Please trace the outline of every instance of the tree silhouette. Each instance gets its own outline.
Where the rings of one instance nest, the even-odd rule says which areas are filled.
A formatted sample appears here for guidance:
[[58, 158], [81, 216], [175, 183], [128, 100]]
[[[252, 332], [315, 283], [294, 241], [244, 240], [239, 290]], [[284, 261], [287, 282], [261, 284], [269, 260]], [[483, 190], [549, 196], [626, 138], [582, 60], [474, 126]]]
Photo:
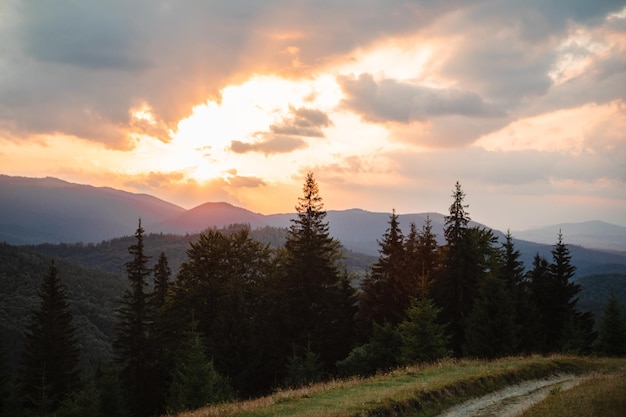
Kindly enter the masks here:
[[123, 296], [120, 307], [117, 312], [116, 337], [113, 344], [121, 370], [121, 377], [131, 414], [138, 417], [154, 415], [159, 406], [158, 391], [153, 388], [157, 379], [154, 363], [153, 346], [149, 338], [152, 316], [146, 291], [147, 281], [152, 271], [148, 266], [149, 257], [144, 254], [144, 230], [139, 219], [138, 227], [135, 233], [136, 242], [128, 248], [128, 252], [133, 258], [125, 264], [130, 285]]
[[52, 261], [48, 272], [44, 277], [40, 288], [39, 295], [41, 302], [38, 310], [34, 312], [25, 335], [25, 343], [21, 363], [21, 381], [22, 393], [25, 397], [27, 408], [35, 409], [41, 413], [51, 412], [57, 409], [65, 398], [79, 387], [80, 379], [78, 366], [79, 356], [79, 350], [75, 334], [76, 330], [72, 322], [72, 315], [67, 299], [66, 288], [61, 284], [56, 267]]
[[595, 349], [599, 354], [609, 356], [622, 356], [626, 355], [626, 319], [622, 314], [617, 298], [612, 294], [609, 298], [605, 307], [603, 315], [600, 321], [598, 338], [595, 345]]
[[327, 368], [333, 367], [336, 361], [344, 357], [351, 347], [354, 330], [353, 318], [355, 311], [352, 291], [348, 281], [347, 273], [340, 271], [339, 261], [342, 257], [341, 245], [329, 235], [328, 224], [325, 220], [326, 214], [317, 184], [312, 173], [308, 173], [303, 188], [303, 197], [298, 198], [297, 217], [293, 220], [287, 236], [283, 263], [286, 312], [285, 332], [292, 344], [304, 348], [309, 346], [312, 351], [318, 355]]

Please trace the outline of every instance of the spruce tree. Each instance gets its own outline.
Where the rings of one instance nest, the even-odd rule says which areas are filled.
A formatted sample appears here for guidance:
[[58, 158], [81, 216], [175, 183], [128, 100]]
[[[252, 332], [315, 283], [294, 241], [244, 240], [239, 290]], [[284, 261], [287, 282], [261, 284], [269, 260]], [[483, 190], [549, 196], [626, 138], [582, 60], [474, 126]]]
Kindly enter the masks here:
[[419, 299], [414, 299], [406, 314], [407, 318], [397, 327], [402, 340], [401, 358], [403, 363], [408, 364], [412, 364], [422, 362], [431, 362], [449, 356], [451, 353], [448, 348], [448, 337], [445, 332], [445, 326], [438, 322], [438, 316], [440, 311], [429, 298], [423, 298]]
[[132, 415], [136, 417], [149, 416], [155, 414], [159, 407], [159, 400], [154, 385], [156, 377], [154, 361], [154, 347], [150, 339], [150, 330], [152, 315], [149, 305], [146, 289], [152, 269], [148, 267], [149, 257], [144, 254], [144, 230], [139, 219], [138, 227], [135, 233], [136, 243], [130, 246], [128, 250], [133, 259], [125, 264], [130, 287], [124, 294], [119, 308], [117, 312], [116, 337], [113, 344], [121, 370], [122, 384], [127, 397], [128, 407]]
[[480, 283], [474, 305], [467, 324], [464, 351], [467, 356], [483, 358], [495, 358], [513, 354], [517, 347], [515, 317], [515, 307], [511, 300], [506, 284], [494, 274], [488, 274]]
[[61, 284], [55, 264], [52, 262], [48, 272], [43, 279], [39, 293], [41, 301], [38, 310], [33, 313], [25, 335], [25, 343], [21, 363], [21, 389], [26, 401], [25, 406], [42, 414], [54, 411], [58, 408], [63, 400], [80, 386], [80, 375], [78, 364], [80, 354], [76, 337], [76, 329], [72, 323], [73, 316], [70, 310], [65, 287]]
[[166, 408], [169, 413], [178, 413], [183, 411], [196, 409], [214, 403], [226, 401], [232, 397], [232, 393], [228, 383], [215, 369], [212, 361], [207, 358], [205, 345], [200, 334], [193, 329], [178, 354], [168, 395]]
[[507, 231], [505, 241], [502, 245], [502, 250], [503, 262], [500, 271], [500, 277], [506, 284], [507, 289], [510, 293], [515, 311], [515, 326], [517, 333], [518, 346], [516, 351], [526, 353], [535, 353], [541, 351], [537, 340], [541, 340], [542, 329], [539, 315], [539, 311], [528, 281], [526, 277], [524, 264], [520, 260], [521, 253], [516, 248], [510, 231]]
[[283, 264], [286, 311], [287, 320], [283, 329], [291, 343], [302, 348], [309, 346], [313, 352], [320, 355], [321, 360], [327, 368], [334, 367], [335, 362], [345, 356], [353, 343], [355, 309], [352, 291], [347, 291], [350, 287], [347, 274], [341, 272], [339, 262], [343, 256], [339, 242], [330, 236], [328, 223], [317, 183], [312, 173], [308, 173], [303, 188], [303, 196], [298, 199], [297, 209], [297, 217], [293, 219], [287, 235]]
[[599, 334], [595, 346], [595, 350], [598, 354], [608, 356], [622, 356], [626, 355], [626, 317], [623, 316], [617, 298], [612, 294], [608, 300], [599, 324]]
[[455, 355], [462, 355], [462, 347], [464, 343], [466, 322], [471, 312], [475, 293], [483, 267], [484, 256], [477, 244], [483, 245], [486, 236], [481, 236], [479, 231], [470, 235], [468, 225], [471, 218], [466, 210], [469, 206], [464, 203], [465, 195], [458, 180], [452, 194], [453, 202], [449, 209], [449, 215], [445, 216], [444, 233], [446, 244], [443, 249], [443, 265], [442, 270], [435, 285], [435, 300], [442, 309], [442, 320], [448, 324], [451, 337], [451, 346]]
[[404, 243], [404, 237], [399, 226], [398, 218], [394, 209], [389, 220], [389, 226], [380, 242], [379, 257], [372, 267], [371, 273], [366, 276], [361, 285], [360, 314], [366, 321], [370, 322], [398, 324], [404, 317], [404, 313], [410, 304], [411, 295], [410, 291], [415, 289], [416, 285], [410, 286], [410, 277], [405, 266], [406, 261]]
[[167, 388], [170, 382], [170, 370], [172, 366], [172, 352], [168, 351], [168, 347], [172, 346], [171, 336], [167, 324], [167, 319], [165, 313], [166, 304], [168, 297], [170, 286], [171, 271], [166, 254], [162, 251], [157, 262], [153, 269], [154, 285], [152, 293], [148, 297], [148, 307], [149, 321], [152, 322], [150, 331], [151, 344], [153, 347], [154, 363], [156, 375], [154, 383], [155, 397], [160, 405], [158, 409], [162, 410], [164, 405]]
[[[241, 395], [250, 396], [264, 392], [271, 380], [278, 379], [275, 369], [284, 363], [289, 345], [285, 348], [275, 336], [277, 323], [269, 323], [268, 316], [274, 313], [275, 305], [283, 302], [279, 293], [265, 293], [268, 283], [274, 272], [274, 264], [271, 250], [265, 245], [251, 239], [248, 228], [244, 228], [229, 235], [221, 231], [209, 230], [201, 234], [197, 242], [192, 242], [173, 287], [171, 300], [167, 304], [165, 317], [169, 336], [168, 346], [185, 337], [181, 332], [189, 322], [197, 318], [198, 324], [197, 330], [207, 343], [207, 354], [213, 359], [216, 370], [230, 380], [232, 385]], [[271, 358], [274, 354], [279, 357], [275, 360]]]
[[[561, 232], [559, 232], [557, 241], [552, 250], [552, 262], [549, 267], [551, 287], [549, 289], [550, 293], [550, 306], [546, 306], [550, 313], [545, 317], [547, 333], [547, 345], [549, 350], [554, 351], [560, 350], [568, 343], [567, 336], [563, 331], [567, 329], [574, 334], [581, 331], [577, 318], [576, 310], [577, 296], [580, 291], [580, 285], [571, 281], [575, 274], [576, 267], [571, 264], [571, 257], [568, 246], [563, 242], [563, 237]], [[568, 329], [568, 324], [572, 327]]]

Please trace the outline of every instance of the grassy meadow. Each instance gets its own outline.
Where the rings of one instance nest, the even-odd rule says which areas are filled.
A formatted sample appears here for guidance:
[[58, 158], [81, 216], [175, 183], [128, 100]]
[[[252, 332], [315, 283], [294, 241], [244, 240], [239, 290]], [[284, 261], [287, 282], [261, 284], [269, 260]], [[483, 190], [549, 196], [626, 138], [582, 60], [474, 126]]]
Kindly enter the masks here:
[[473, 397], [479, 396], [522, 381], [546, 377], [557, 374], [586, 374], [592, 372], [603, 374], [626, 374], [626, 359], [586, 358], [571, 356], [546, 356], [504, 358], [493, 361], [463, 360], [448, 360], [433, 364], [399, 369], [390, 373], [362, 379], [337, 380], [293, 390], [278, 391], [272, 395], [258, 399], [212, 406], [176, 415], [182, 417], [238, 416], [243, 417], [332, 416], [336, 417], [363, 416], [409, 415], [432, 416], [451, 406]]
[[626, 413], [626, 373], [595, 375], [569, 390], [552, 392], [548, 397], [524, 413], [521, 417], [592, 417], [596, 416], [607, 417], [623, 417]]

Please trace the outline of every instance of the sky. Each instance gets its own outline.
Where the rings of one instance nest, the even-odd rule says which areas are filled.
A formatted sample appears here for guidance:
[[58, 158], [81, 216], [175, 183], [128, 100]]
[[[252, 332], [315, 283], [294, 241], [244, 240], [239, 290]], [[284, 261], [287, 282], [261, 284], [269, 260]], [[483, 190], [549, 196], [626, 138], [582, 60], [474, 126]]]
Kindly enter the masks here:
[[0, 0], [0, 174], [32, 177], [55, 177], [74, 182], [151, 194], [189, 209], [205, 202], [225, 201], [264, 214], [293, 212], [307, 172], [314, 172], [327, 211], [354, 208], [391, 213], [448, 212], [456, 180], [463, 186], [470, 218], [495, 228], [519, 230], [556, 223], [600, 220], [626, 226], [626, 1], [594, 0], [420, 0], [219, 0], [53, 0]]

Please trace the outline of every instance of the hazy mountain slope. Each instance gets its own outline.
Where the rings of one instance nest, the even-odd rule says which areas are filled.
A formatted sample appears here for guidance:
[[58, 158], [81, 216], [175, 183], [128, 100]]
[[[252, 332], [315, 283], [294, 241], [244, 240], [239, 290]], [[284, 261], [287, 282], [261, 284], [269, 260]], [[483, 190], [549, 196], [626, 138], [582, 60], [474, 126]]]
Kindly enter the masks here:
[[626, 252], [626, 227], [624, 227], [600, 221], [589, 221], [580, 223], [565, 223], [539, 228], [514, 232], [515, 236], [521, 239], [542, 243], [550, 243], [555, 241], [560, 230], [563, 234], [564, 240], [568, 243], [590, 248], [614, 251]]
[[53, 178], [29, 178], [0, 175], [0, 241], [16, 244], [29, 244], [49, 242], [95, 242], [133, 233], [136, 228], [138, 219], [142, 218], [144, 224], [159, 222], [183, 212], [183, 208], [148, 195], [131, 193], [110, 188], [75, 184]]
[[[56, 259], [55, 263], [61, 283], [66, 286], [70, 305], [74, 316], [74, 323], [78, 330], [78, 337], [82, 350], [81, 360], [88, 369], [93, 369], [99, 364], [112, 359], [110, 343], [113, 334], [114, 312], [118, 306], [118, 301], [127, 285], [127, 281], [124, 276], [108, 273], [98, 269], [90, 269], [65, 260]], [[39, 307], [40, 300], [38, 292], [43, 276], [48, 272], [51, 261], [50, 257], [22, 248], [0, 243], [0, 339], [7, 352], [8, 362], [14, 371], [18, 363], [23, 342], [23, 331], [30, 321], [30, 314]]]
[[150, 229], [156, 232], [177, 233], [196, 233], [209, 228], [220, 228], [237, 223], [247, 223], [254, 227], [264, 225], [264, 215], [251, 212], [251, 211], [222, 202], [214, 203], [208, 202], [170, 218], [157, 224], [149, 225]]

